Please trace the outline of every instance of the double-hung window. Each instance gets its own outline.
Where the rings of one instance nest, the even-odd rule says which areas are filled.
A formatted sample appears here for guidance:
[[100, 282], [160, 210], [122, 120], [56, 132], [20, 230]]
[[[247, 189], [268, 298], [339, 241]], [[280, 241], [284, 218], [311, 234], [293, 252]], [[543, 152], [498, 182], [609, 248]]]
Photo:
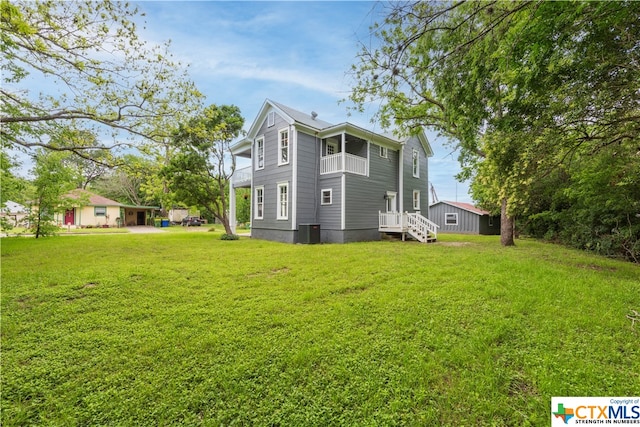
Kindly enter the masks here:
[[458, 214], [456, 213], [445, 213], [445, 225], [458, 225]]
[[106, 206], [95, 206], [94, 209], [94, 216], [106, 216], [107, 210]]
[[321, 190], [321, 205], [331, 205], [332, 203], [332, 189], [325, 189]]
[[279, 131], [279, 148], [278, 165], [284, 165], [289, 163], [289, 129], [284, 129]]
[[256, 170], [265, 168], [264, 167], [264, 138], [262, 137], [256, 140]]
[[413, 177], [419, 178], [420, 176], [420, 172], [419, 168], [420, 164], [420, 158], [418, 150], [414, 149], [412, 153], [412, 161]]
[[255, 219], [264, 219], [264, 187], [260, 186], [255, 188], [255, 213], [254, 215]]
[[288, 191], [289, 187], [289, 183], [282, 183], [277, 185], [278, 202], [277, 207], [277, 220], [288, 220], [288, 207], [289, 193]]
[[418, 190], [413, 190], [413, 208], [415, 211], [419, 211], [420, 209], [420, 191]]
[[380, 146], [379, 149], [379, 157], [384, 158], [388, 158], [388, 150], [386, 147]]

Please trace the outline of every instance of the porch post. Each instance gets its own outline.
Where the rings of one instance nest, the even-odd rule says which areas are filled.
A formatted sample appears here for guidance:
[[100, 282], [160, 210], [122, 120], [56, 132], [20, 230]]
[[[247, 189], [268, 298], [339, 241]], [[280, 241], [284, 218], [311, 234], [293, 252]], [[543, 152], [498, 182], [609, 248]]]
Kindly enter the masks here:
[[346, 134], [344, 131], [341, 135], [341, 154], [342, 172], [346, 171]]
[[236, 234], [236, 197], [235, 192], [236, 190], [234, 186], [234, 179], [233, 174], [230, 181], [229, 200], [229, 215], [230, 227], [233, 234]]
[[399, 157], [399, 179], [398, 183], [399, 187], [399, 207], [398, 211], [403, 213], [404, 209], [404, 144], [400, 146]]

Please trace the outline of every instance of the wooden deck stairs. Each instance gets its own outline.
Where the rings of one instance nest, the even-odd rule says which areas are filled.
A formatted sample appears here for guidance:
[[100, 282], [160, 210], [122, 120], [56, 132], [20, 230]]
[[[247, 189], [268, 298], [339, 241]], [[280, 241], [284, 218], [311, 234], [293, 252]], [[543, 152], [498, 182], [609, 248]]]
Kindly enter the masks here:
[[387, 213], [379, 212], [379, 231], [386, 233], [398, 233], [402, 234], [402, 239], [404, 242], [406, 234], [422, 243], [431, 243], [437, 241], [437, 233], [438, 225], [418, 213], [408, 213], [410, 212], [400, 213], [395, 212]]

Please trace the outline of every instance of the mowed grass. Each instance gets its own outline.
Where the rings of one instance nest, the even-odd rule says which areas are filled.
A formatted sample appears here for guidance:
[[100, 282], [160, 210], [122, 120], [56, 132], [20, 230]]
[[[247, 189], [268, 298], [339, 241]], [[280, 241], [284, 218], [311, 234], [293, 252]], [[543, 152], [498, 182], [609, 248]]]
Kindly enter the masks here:
[[73, 236], [43, 239], [2, 239], [2, 425], [279, 425], [283, 426], [502, 425], [549, 425], [551, 396], [640, 396], [640, 327], [625, 316], [640, 308], [640, 269], [637, 265], [609, 260], [548, 244], [521, 240], [515, 248], [501, 248], [497, 237], [441, 236], [440, 243], [429, 245], [388, 241], [339, 245], [293, 245], [254, 240], [220, 241], [218, 233], [166, 233], [145, 235]]

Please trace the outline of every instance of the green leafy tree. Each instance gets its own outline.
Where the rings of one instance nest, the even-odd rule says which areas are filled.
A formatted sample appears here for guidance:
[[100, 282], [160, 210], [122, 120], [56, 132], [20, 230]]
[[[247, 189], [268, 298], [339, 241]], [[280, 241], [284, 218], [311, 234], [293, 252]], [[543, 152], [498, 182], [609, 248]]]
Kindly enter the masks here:
[[67, 207], [68, 201], [64, 199], [64, 194], [74, 188], [76, 176], [73, 169], [65, 165], [65, 160], [70, 153], [52, 152], [41, 149], [34, 155], [35, 165], [32, 172], [35, 178], [33, 182], [34, 190], [31, 213], [28, 218], [33, 232], [37, 238], [54, 234], [58, 227], [54, 221], [56, 213], [63, 212]]
[[13, 171], [21, 164], [6, 153], [0, 150], [0, 183], [1, 187], [0, 196], [0, 208], [5, 205], [6, 201], [11, 200], [20, 203], [24, 203], [25, 201], [24, 193], [27, 186], [26, 180], [17, 176]]
[[[241, 188], [236, 190], [238, 194], [237, 197], [237, 213], [236, 211], [237, 218], [238, 223], [250, 223], [251, 195], [251, 189]], [[234, 191], [232, 188], [230, 191]]]
[[143, 185], [147, 182], [154, 180], [154, 171], [160, 167], [154, 162], [145, 157], [128, 154], [117, 160], [118, 166], [110, 170], [99, 178], [94, 184], [96, 191], [104, 196], [127, 204], [138, 205], [157, 205], [159, 201], [152, 196], [146, 193], [143, 189]]
[[199, 115], [179, 127], [174, 138], [174, 143], [177, 151], [163, 172], [178, 200], [190, 206], [201, 206], [222, 223], [228, 236], [232, 234], [228, 214], [228, 195], [230, 178], [235, 169], [235, 160], [230, 154], [230, 145], [242, 132], [244, 121], [237, 106], [221, 106], [211, 105], [203, 110]]
[[350, 98], [359, 110], [372, 100], [381, 104], [379, 117], [384, 125], [394, 124], [409, 132], [421, 126], [433, 127], [460, 149], [460, 161], [464, 168], [461, 178], [473, 178], [474, 195], [492, 210], [502, 209], [501, 241], [505, 245], [513, 244], [514, 217], [526, 212], [534, 197], [530, 190], [535, 182], [551, 175], [560, 165], [567, 164], [578, 151], [587, 148], [595, 152], [611, 144], [636, 145], [640, 129], [639, 113], [640, 93], [636, 88], [640, 77], [638, 41], [640, 6], [637, 2], [493, 2], [416, 2], [394, 4], [384, 22], [373, 29], [381, 45], [372, 49], [363, 47], [359, 63], [352, 68], [357, 83]]
[[[0, 0], [3, 83], [0, 90], [0, 119], [2, 139], [8, 146], [28, 149], [36, 147], [71, 151], [88, 159], [97, 150], [125, 147], [132, 143], [119, 137], [123, 133], [137, 140], [154, 140], [169, 136], [172, 129], [165, 124], [176, 120], [184, 112], [198, 106], [201, 96], [187, 76], [187, 68], [171, 58], [168, 43], [162, 46], [152, 46], [139, 37], [136, 22], [142, 14], [128, 3], [107, 1], [79, 1], [67, 2], [45, 1], [14, 1]], [[103, 135], [110, 129], [114, 142], [95, 139], [90, 143], [85, 139], [53, 139], [49, 137], [71, 128], [82, 129], [95, 135]]]

